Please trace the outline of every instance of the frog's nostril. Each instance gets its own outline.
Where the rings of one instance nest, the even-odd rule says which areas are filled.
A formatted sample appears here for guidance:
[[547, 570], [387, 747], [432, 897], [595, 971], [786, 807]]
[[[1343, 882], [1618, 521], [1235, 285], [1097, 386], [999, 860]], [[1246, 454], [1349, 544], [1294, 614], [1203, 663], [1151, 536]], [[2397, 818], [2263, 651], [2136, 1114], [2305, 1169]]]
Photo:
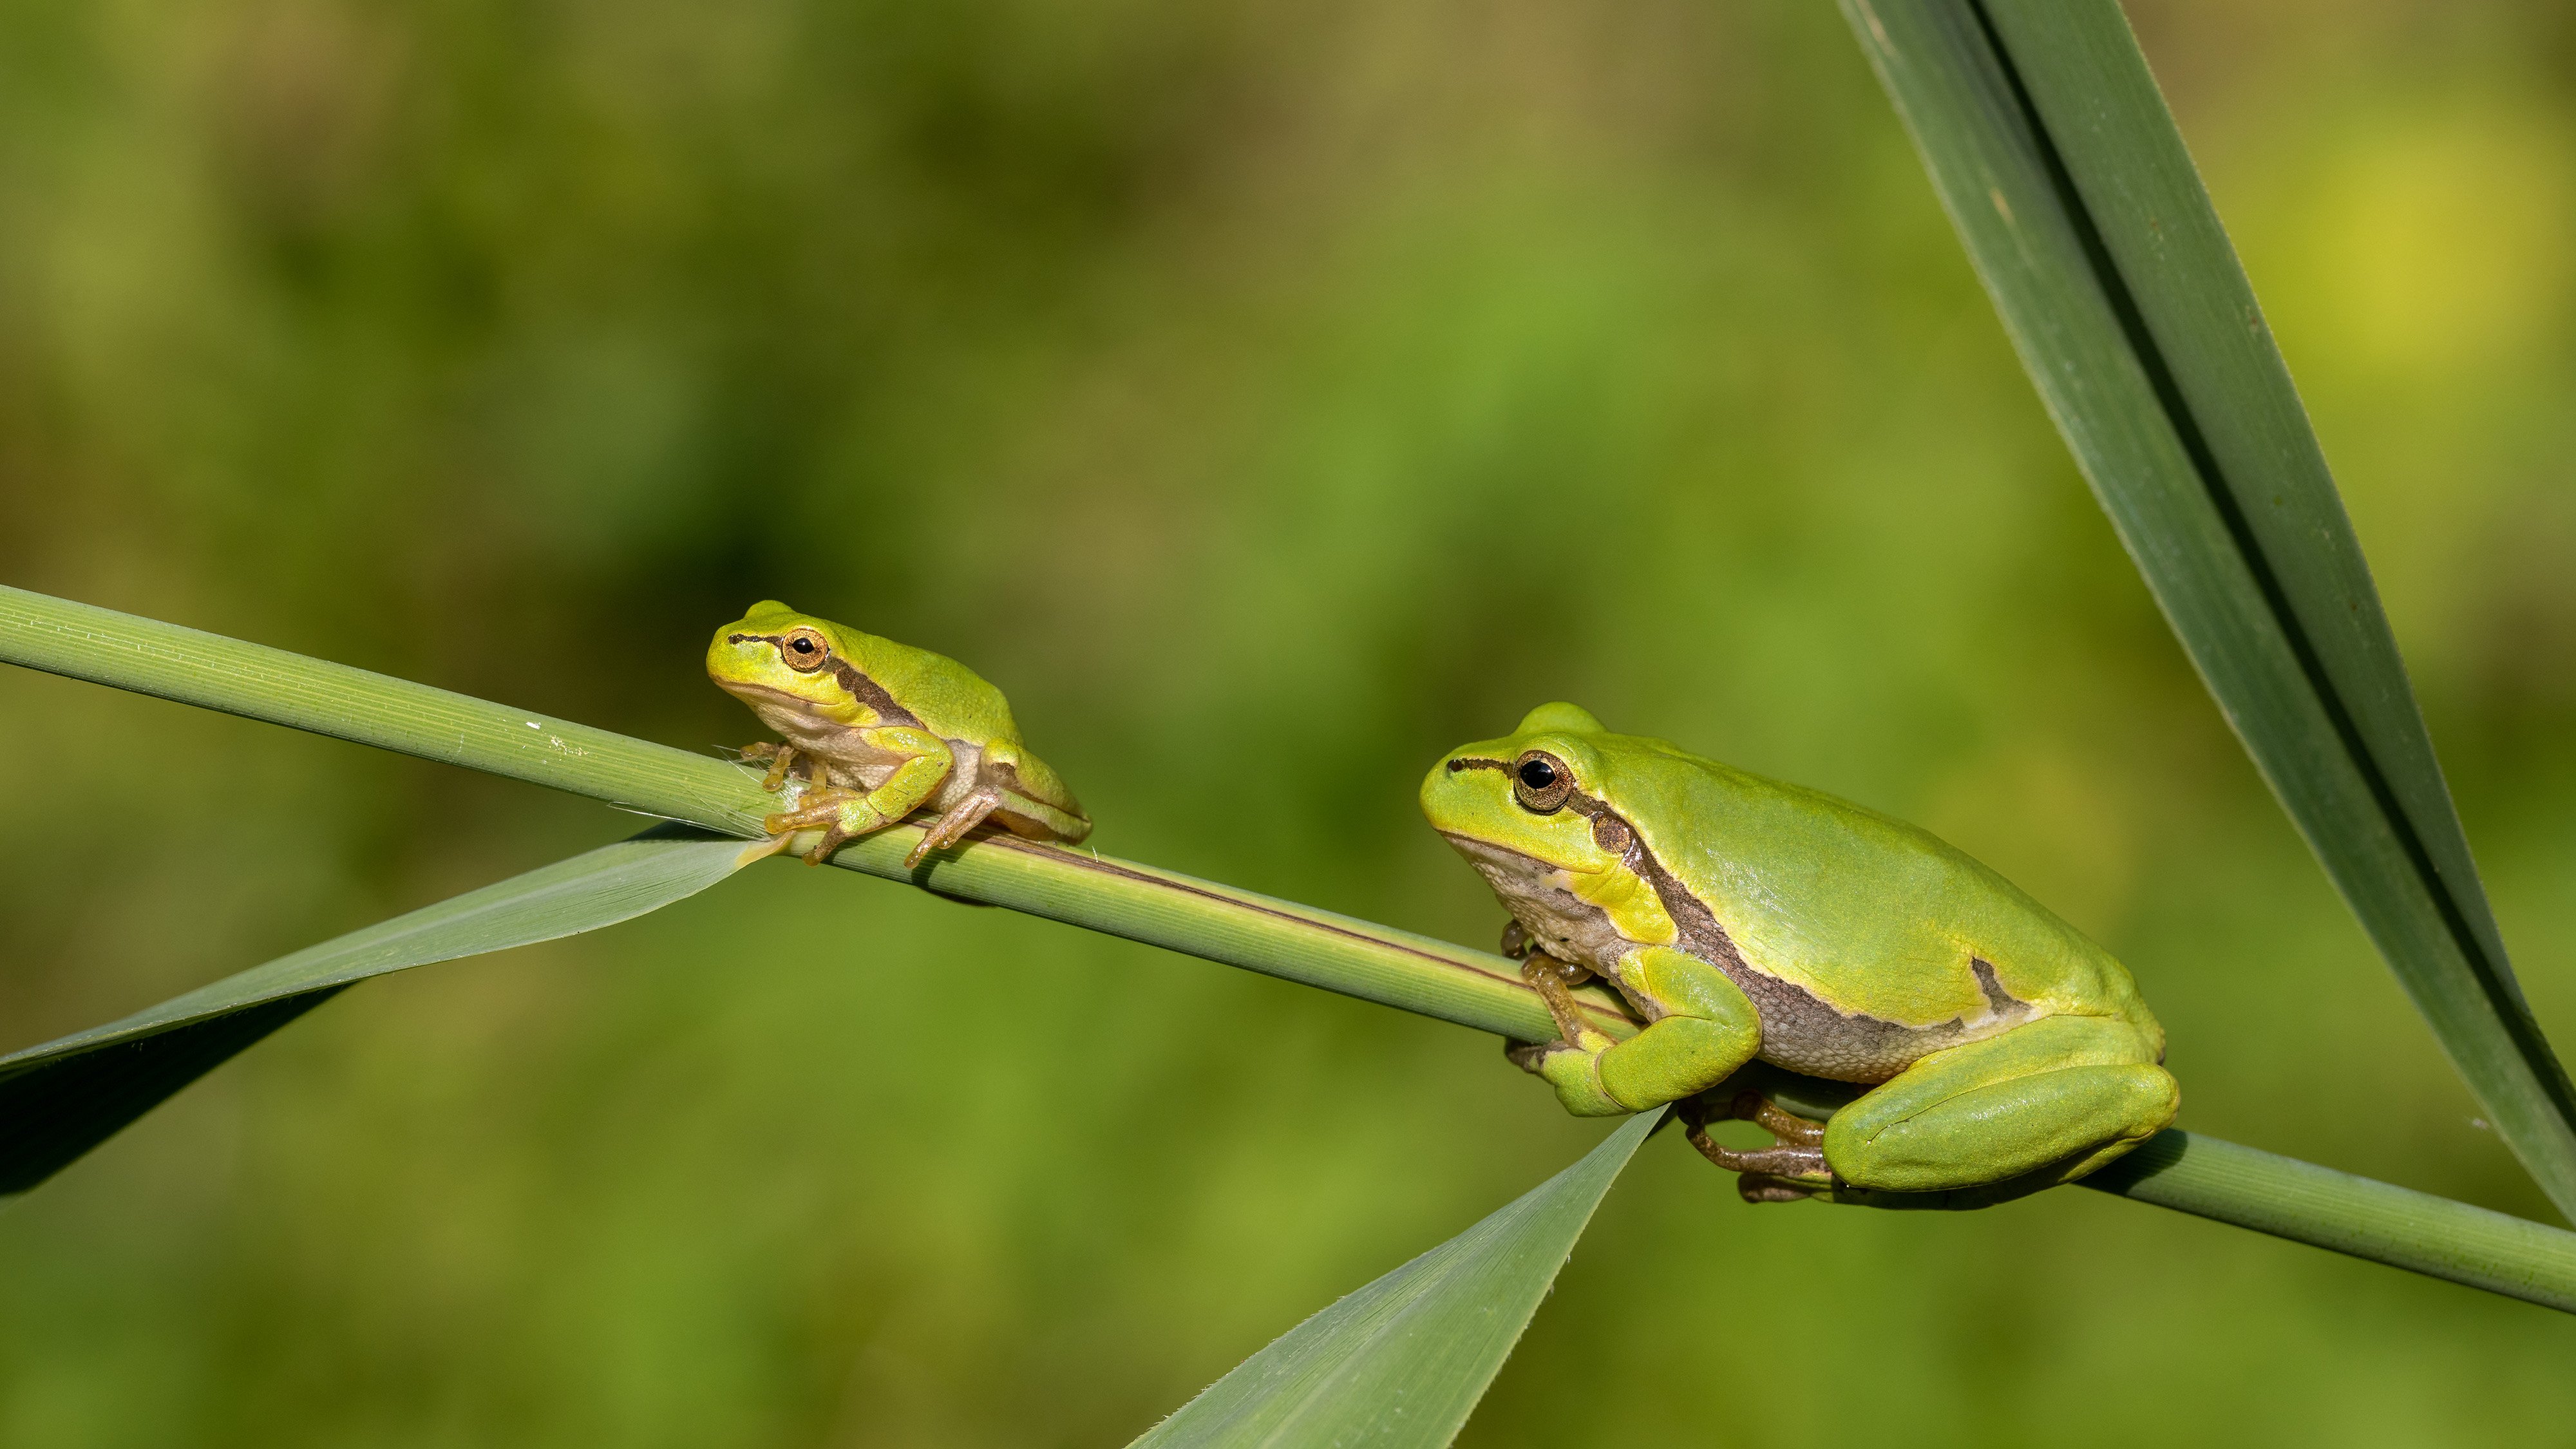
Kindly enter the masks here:
[[1458, 759], [1448, 761], [1446, 767], [1448, 772], [1454, 774], [1465, 767], [1465, 761]]

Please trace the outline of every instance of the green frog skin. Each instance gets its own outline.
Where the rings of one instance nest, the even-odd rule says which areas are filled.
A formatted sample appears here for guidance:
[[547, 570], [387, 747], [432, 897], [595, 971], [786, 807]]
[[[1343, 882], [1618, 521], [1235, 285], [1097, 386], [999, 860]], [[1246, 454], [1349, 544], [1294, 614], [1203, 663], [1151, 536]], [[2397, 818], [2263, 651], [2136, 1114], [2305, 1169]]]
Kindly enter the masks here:
[[[1427, 818], [1486, 879], [1514, 918], [1504, 941], [1558, 1019], [1560, 1040], [1513, 1051], [1577, 1115], [1624, 1114], [1682, 1101], [1702, 1151], [1742, 1173], [1747, 1198], [1788, 1198], [1842, 1185], [1882, 1192], [1943, 1192], [1998, 1184], [2072, 1181], [2124, 1153], [2174, 1121], [2180, 1089], [2163, 1067], [2164, 1034], [2119, 961], [1987, 867], [1921, 829], [1812, 790], [1757, 777], [1649, 738], [1608, 733], [1586, 710], [1560, 702], [1533, 710], [1510, 737], [1460, 746], [1433, 767], [1420, 792]], [[1789, 1071], [1869, 1088], [1821, 1125], [1751, 1101], [1710, 1110], [1691, 1101], [1757, 1059]], [[1589, 973], [1608, 979], [1647, 1026], [1619, 1043], [1581, 1023], [1568, 988]], [[1780, 1139], [1775, 1147], [1738, 1153], [1707, 1138], [1698, 1121], [1732, 1114], [1752, 1117]]]
[[1025, 747], [1003, 693], [955, 660], [796, 611], [777, 601], [764, 601], [714, 634], [705, 662], [712, 681], [747, 704], [786, 743], [749, 746], [742, 758], [769, 763], [767, 789], [791, 790], [791, 808], [765, 817], [774, 852], [804, 831], [822, 832], [804, 858], [816, 865], [844, 843], [927, 809], [937, 816], [907, 860], [914, 867], [988, 819], [1025, 838], [1073, 844], [1089, 834], [1091, 823], [1059, 775]]

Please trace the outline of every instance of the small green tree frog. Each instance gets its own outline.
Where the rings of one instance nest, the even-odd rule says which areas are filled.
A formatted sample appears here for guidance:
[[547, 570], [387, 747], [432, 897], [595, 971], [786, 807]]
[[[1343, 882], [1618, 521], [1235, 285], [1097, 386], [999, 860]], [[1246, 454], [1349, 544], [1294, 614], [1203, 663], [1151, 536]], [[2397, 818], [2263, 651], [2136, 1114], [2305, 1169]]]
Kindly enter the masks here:
[[711, 680], [746, 703], [785, 743], [748, 746], [742, 758], [768, 764], [767, 789], [790, 792], [787, 809], [764, 818], [774, 852], [802, 831], [822, 832], [804, 858], [817, 865], [841, 844], [926, 809], [938, 814], [907, 860], [915, 867], [931, 853], [953, 844], [989, 817], [1023, 838], [1073, 843], [1088, 835], [1091, 823], [1059, 775], [1026, 748], [1003, 693], [961, 663], [764, 600], [715, 633], [705, 660]]
[[[1463, 745], [1434, 765], [1420, 792], [1428, 820], [1486, 878], [1513, 918], [1503, 942], [1557, 1018], [1560, 1040], [1512, 1046], [1513, 1059], [1551, 1083], [1565, 1108], [1582, 1116], [1628, 1113], [1682, 1101], [1694, 1144], [1739, 1178], [1748, 1199], [1782, 1200], [1842, 1186], [1889, 1192], [1929, 1192], [2073, 1180], [2117, 1157], [2174, 1121], [2180, 1089], [2163, 1067], [2164, 1034], [2119, 961], [1993, 871], [1921, 829], [1838, 799], [1693, 756], [1662, 740], [1609, 733], [1588, 711], [1559, 702], [1534, 709], [1509, 737]], [[1821, 1124], [1748, 1095], [1715, 1106], [1693, 1101], [1753, 1061], [1868, 1088]], [[1613, 984], [1647, 1026], [1619, 1043], [1582, 1021], [1569, 988], [1595, 973]], [[1775, 1146], [1738, 1152], [1706, 1135], [1705, 1121], [1744, 1116], [1771, 1130]]]

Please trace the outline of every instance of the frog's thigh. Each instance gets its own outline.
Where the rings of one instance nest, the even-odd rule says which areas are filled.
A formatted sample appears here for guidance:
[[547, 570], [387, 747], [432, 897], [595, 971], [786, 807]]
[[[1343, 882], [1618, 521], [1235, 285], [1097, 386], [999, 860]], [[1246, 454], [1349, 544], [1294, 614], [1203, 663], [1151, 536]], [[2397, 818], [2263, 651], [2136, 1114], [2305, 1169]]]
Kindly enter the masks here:
[[1047, 791], [1069, 797], [1069, 793], [1052, 769], [1013, 746], [997, 742], [986, 746], [979, 772], [982, 783], [996, 792], [998, 819], [1015, 834], [1035, 839], [1078, 840], [1088, 834], [1089, 822], [1048, 802]]
[[1859, 1187], [1896, 1191], [1928, 1191], [1990, 1184], [2057, 1165], [2059, 1181], [2083, 1175], [2172, 1123], [2180, 1089], [2131, 1026], [2112, 1018], [2050, 1017], [1985, 1040], [1935, 1052], [1835, 1114], [1827, 1126], [1823, 1151], [1837, 1175]]
[[945, 740], [924, 730], [903, 726], [876, 726], [860, 731], [860, 739], [884, 753], [903, 757], [901, 763], [865, 797], [865, 804], [880, 817], [879, 824], [901, 820], [930, 798], [947, 776], [955, 759]]
[[1619, 965], [1621, 981], [1664, 1014], [1634, 1037], [1602, 1051], [1597, 1069], [1601, 1089], [1628, 1111], [1642, 1110], [1694, 1095], [1724, 1080], [1753, 1056], [1760, 1046], [1759, 1015], [1744, 992], [1713, 965], [1681, 951], [1653, 946], [1634, 953]]

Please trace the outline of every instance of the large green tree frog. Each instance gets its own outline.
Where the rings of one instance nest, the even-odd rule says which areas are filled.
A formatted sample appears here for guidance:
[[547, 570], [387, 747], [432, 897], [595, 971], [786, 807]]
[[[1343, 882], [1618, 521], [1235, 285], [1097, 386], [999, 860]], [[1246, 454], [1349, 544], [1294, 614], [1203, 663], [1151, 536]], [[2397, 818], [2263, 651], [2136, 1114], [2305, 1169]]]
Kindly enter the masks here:
[[743, 701], [787, 743], [751, 745], [742, 758], [768, 763], [767, 789], [792, 792], [787, 809], [764, 818], [777, 850], [803, 831], [822, 832], [805, 857], [817, 865], [841, 844], [926, 809], [938, 814], [908, 858], [911, 866], [955, 842], [989, 817], [1019, 836], [1072, 843], [1089, 834], [1091, 823], [1059, 775], [1026, 748], [1002, 692], [955, 660], [802, 613], [772, 599], [716, 631], [705, 660], [711, 680]]
[[[1611, 734], [1587, 711], [1562, 702], [1534, 709], [1510, 737], [1464, 745], [1434, 765], [1420, 792], [1429, 821], [1484, 875], [1514, 918], [1504, 940], [1557, 1018], [1560, 1040], [1514, 1046], [1514, 1059], [1549, 1082], [1570, 1112], [1606, 1116], [1684, 1101], [1695, 1146], [1737, 1172], [1748, 1199], [1784, 1199], [1842, 1185], [1898, 1193], [2073, 1180], [2127, 1151], [2174, 1120], [2180, 1090], [2162, 1065], [2164, 1034], [2119, 961], [1990, 869], [1921, 829], [1814, 791], [1757, 777], [1648, 738]], [[1744, 1097], [1714, 1109], [1690, 1102], [1754, 1061], [1869, 1088], [1821, 1124]], [[1581, 1019], [1570, 988], [1592, 973], [1608, 979], [1648, 1025], [1618, 1043]], [[1701, 1126], [1711, 1116], [1744, 1115], [1772, 1131], [1777, 1145], [1743, 1152], [1719, 1145]]]

